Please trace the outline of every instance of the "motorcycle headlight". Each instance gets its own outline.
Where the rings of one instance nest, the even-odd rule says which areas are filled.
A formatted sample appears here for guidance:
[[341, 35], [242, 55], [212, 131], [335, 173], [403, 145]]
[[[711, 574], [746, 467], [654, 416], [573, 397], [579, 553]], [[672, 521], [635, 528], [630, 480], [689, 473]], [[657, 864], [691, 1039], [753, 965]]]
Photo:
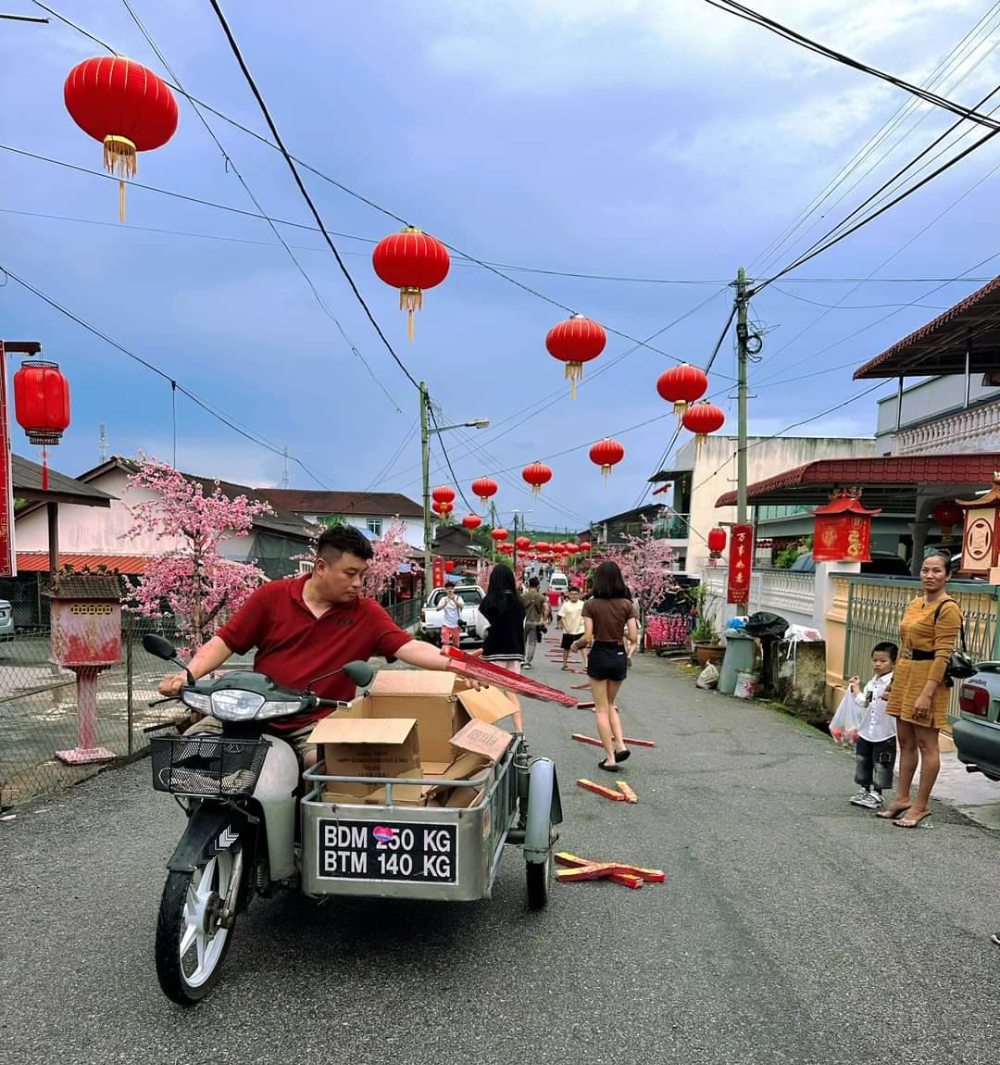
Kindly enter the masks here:
[[303, 708], [302, 702], [298, 700], [294, 701], [267, 701], [259, 713], [259, 718], [271, 718], [289, 715], [301, 712]]
[[254, 719], [266, 701], [264, 696], [253, 692], [232, 689], [217, 691], [211, 695], [211, 709], [212, 715], [221, 720], [238, 721]]
[[196, 692], [185, 692], [182, 696], [182, 701], [186, 706], [199, 712], [207, 714], [211, 712], [211, 698], [208, 694]]

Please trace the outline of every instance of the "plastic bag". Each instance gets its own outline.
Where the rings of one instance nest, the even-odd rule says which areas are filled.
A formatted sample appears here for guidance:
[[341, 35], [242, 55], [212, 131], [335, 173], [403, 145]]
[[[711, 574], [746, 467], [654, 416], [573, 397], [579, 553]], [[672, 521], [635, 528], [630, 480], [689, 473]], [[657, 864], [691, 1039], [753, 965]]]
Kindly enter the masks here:
[[852, 746], [856, 743], [862, 719], [862, 712], [852, 692], [848, 691], [843, 698], [829, 725], [830, 732], [836, 742], [848, 746]]
[[716, 666], [710, 662], [703, 669], [696, 681], [696, 687], [703, 689], [712, 689], [716, 687], [719, 679], [719, 672]]

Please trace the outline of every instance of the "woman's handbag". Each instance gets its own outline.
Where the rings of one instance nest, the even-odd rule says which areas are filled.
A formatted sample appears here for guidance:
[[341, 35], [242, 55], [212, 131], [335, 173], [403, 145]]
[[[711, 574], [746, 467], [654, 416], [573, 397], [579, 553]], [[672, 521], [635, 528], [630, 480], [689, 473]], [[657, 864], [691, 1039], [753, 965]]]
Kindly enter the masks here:
[[[976, 665], [967, 650], [963, 618], [960, 624], [960, 639], [961, 649], [955, 648], [951, 653], [945, 675], [945, 684], [951, 688], [954, 680], [962, 680], [973, 676], [978, 670]], [[936, 625], [940, 612], [945, 602], [956, 602], [951, 599], [947, 599], [937, 606], [934, 616], [934, 624]]]

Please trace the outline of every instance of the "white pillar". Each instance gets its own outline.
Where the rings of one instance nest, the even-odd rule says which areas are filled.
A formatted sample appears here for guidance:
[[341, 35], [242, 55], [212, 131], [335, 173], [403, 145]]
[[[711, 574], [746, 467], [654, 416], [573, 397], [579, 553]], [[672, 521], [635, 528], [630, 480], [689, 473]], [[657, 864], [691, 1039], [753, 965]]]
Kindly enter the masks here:
[[913, 550], [911, 562], [911, 572], [915, 577], [919, 574], [923, 561], [925, 547], [930, 523], [926, 520], [909, 523], [913, 539]]
[[813, 627], [825, 635], [826, 615], [831, 608], [835, 595], [832, 577], [859, 574], [861, 567], [861, 562], [817, 562], [815, 572], [815, 590], [813, 614]]

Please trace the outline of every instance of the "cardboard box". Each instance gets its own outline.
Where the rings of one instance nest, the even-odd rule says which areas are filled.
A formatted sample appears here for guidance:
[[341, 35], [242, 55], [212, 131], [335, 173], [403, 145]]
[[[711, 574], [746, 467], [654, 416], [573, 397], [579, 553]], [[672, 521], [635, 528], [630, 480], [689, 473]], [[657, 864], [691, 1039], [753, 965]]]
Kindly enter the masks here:
[[[512, 714], [514, 706], [496, 687], [477, 691], [453, 673], [418, 670], [381, 670], [368, 694], [319, 722], [310, 736], [310, 742], [321, 745], [328, 775], [436, 778], [454, 780], [476, 777], [503, 754], [513, 737], [495, 724]], [[445, 804], [453, 791], [467, 793], [453, 800], [459, 805], [473, 805], [482, 795], [482, 788], [438, 788], [431, 785], [393, 786], [393, 802], [403, 805]], [[385, 804], [385, 787], [329, 782], [323, 793], [323, 801]], [[411, 724], [404, 737], [403, 723]]]

